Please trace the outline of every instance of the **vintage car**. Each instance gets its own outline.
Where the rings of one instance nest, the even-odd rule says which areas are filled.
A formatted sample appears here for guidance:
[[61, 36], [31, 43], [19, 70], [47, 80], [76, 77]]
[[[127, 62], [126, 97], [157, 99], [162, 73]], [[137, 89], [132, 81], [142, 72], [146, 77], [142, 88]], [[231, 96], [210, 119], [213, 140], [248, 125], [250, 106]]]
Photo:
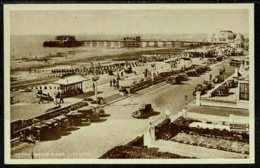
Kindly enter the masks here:
[[220, 83], [224, 81], [223, 77], [221, 75], [217, 75], [213, 78], [213, 82], [216, 83]]
[[232, 88], [237, 86], [237, 82], [233, 79], [229, 79], [226, 83], [225, 85], [229, 88]]
[[175, 84], [180, 84], [181, 82], [181, 80], [179, 76], [178, 75], [174, 75], [172, 76], [164, 78], [166, 79], [166, 83]]
[[[70, 123], [70, 126], [77, 126], [82, 124], [82, 113], [75, 111], [71, 111], [67, 113], [66, 116], [67, 116]], [[92, 121], [88, 120], [90, 121], [86, 121], [90, 123]]]
[[207, 90], [210, 90], [212, 87], [211, 81], [205, 81], [207, 80], [203, 81], [203, 84], [206, 85]]
[[148, 118], [153, 111], [152, 105], [151, 104], [147, 104], [143, 103], [145, 104], [141, 104], [138, 110], [132, 113], [132, 116], [135, 118]]
[[194, 97], [196, 94], [196, 92], [199, 92], [197, 91], [201, 92], [201, 95], [205, 94], [209, 88], [209, 86], [205, 84], [199, 84], [194, 88], [193, 93]]
[[199, 75], [205, 72], [201, 67], [196, 67], [195, 70]]
[[62, 130], [61, 124], [58, 120], [52, 119], [48, 119], [50, 120], [44, 120], [43, 123], [44, 123], [50, 127], [50, 131], [51, 135], [56, 135], [54, 134], [60, 133], [61, 129]]
[[185, 72], [189, 77], [195, 77], [200, 75], [196, 72], [198, 71], [193, 70], [189, 70]]
[[227, 86], [223, 85], [221, 86], [213, 92], [213, 96], [228, 96], [229, 94], [229, 90]]
[[179, 73], [178, 76], [181, 81], [188, 81], [189, 79], [188, 75], [185, 73]]
[[81, 113], [82, 115], [82, 117], [81, 118], [86, 120], [87, 121], [95, 121], [99, 119], [99, 115], [98, 113], [93, 107], [89, 106], [84, 106], [86, 107], [83, 107], [77, 110], [77, 112]]
[[105, 103], [105, 101], [103, 97], [97, 97], [97, 99], [92, 101], [91, 100], [91, 104], [100, 104], [101, 105]]
[[31, 128], [26, 128], [20, 132], [20, 137], [19, 141], [24, 142], [33, 143], [35, 140], [35, 138], [32, 134]]
[[67, 130], [70, 126], [69, 118], [68, 117], [64, 115], [59, 115], [61, 116], [58, 116], [54, 118], [53, 119], [53, 120], [57, 120], [58, 121], [60, 126], [61, 126], [61, 130], [63, 131]]
[[99, 105], [95, 104], [90, 104], [90, 108], [91, 106], [95, 112], [96, 111], [100, 117], [105, 116], [105, 112], [103, 108]]
[[46, 124], [42, 122], [39, 122], [31, 126], [31, 130], [30, 134], [34, 136], [36, 140], [42, 141], [43, 140], [47, 140], [49, 138], [50, 134], [50, 130], [51, 130], [50, 126], [49, 126]]

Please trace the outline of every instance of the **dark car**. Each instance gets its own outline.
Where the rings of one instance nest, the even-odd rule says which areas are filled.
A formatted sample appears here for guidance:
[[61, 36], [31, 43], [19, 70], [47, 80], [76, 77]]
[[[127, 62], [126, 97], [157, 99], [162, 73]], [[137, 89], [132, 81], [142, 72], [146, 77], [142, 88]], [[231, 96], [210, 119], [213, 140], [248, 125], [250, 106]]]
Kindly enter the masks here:
[[196, 72], [198, 71], [193, 70], [189, 70], [185, 72], [189, 77], [195, 77], [200, 75]]
[[189, 79], [188, 75], [185, 73], [179, 73], [178, 76], [181, 81], [188, 81]]
[[83, 107], [77, 110], [77, 112], [81, 113], [82, 115], [82, 119], [85, 119], [87, 121], [95, 121], [99, 119], [99, 115], [97, 111], [92, 107], [88, 106], [84, 106], [86, 107]]
[[195, 93], [199, 91], [200, 93], [201, 91], [201, 95], [204, 95], [207, 91], [209, 87], [208, 85], [204, 84], [198, 84], [193, 91], [193, 95], [195, 96], [197, 94]]
[[[67, 113], [66, 116], [67, 116], [71, 126], [77, 126], [82, 124], [82, 113], [75, 111], [71, 111]], [[90, 120], [89, 123], [91, 122]]]
[[100, 117], [106, 116], [105, 115], [105, 110], [99, 105], [95, 104], [91, 104], [90, 107], [92, 107], [94, 111], [96, 111]]
[[213, 80], [214, 83], [220, 83], [224, 81], [223, 77], [220, 75], [216, 75]]
[[154, 112], [153, 111], [152, 105], [150, 104], [141, 104], [138, 110], [132, 113], [132, 116], [135, 118], [145, 118], [149, 117], [150, 113]]
[[39, 122], [37, 123], [32, 126], [31, 127], [31, 133], [35, 138], [35, 139], [40, 141], [48, 139], [50, 135], [50, 128], [51, 130], [50, 126], [49, 126], [46, 124], [42, 122]]
[[70, 127], [69, 117], [68, 119], [68, 117], [64, 115], [59, 115], [61, 116], [58, 116], [54, 118], [53, 119], [58, 121], [61, 127], [61, 130], [64, 131]]
[[181, 82], [181, 80], [179, 76], [177, 75], [172, 75], [174, 76], [166, 77], [166, 83], [175, 84], [180, 84]]
[[50, 133], [54, 135], [54, 134], [59, 133], [62, 129], [61, 124], [58, 120], [50, 119], [48, 120], [44, 120], [43, 122], [50, 127]]
[[237, 86], [237, 82], [233, 79], [229, 79], [226, 83], [226, 85], [228, 88], [232, 88]]
[[229, 94], [229, 90], [227, 86], [223, 85], [221, 86], [213, 92], [213, 96], [228, 96]]

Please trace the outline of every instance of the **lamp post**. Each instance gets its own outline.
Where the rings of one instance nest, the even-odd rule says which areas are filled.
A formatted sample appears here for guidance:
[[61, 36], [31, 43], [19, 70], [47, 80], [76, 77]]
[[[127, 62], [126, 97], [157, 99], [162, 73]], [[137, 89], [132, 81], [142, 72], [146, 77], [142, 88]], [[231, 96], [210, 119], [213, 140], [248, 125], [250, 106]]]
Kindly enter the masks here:
[[151, 65], [152, 69], [152, 77], [151, 75], [152, 79], [152, 82], [154, 82], [154, 74], [155, 62], [155, 58], [154, 61]]
[[97, 82], [99, 79], [99, 78], [96, 73], [96, 61], [94, 61], [94, 71], [95, 75], [92, 79], [95, 83], [95, 100], [97, 100]]
[[187, 101], [188, 95], [185, 95], [186, 107], [186, 111], [187, 109]]

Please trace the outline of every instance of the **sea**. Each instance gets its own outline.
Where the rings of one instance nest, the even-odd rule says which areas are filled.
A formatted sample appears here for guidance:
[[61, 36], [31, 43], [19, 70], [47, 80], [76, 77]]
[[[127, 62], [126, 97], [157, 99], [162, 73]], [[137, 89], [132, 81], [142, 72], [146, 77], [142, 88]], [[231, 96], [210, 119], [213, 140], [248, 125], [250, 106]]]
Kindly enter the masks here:
[[[46, 41], [50, 41], [55, 39], [55, 35], [11, 35], [10, 38], [10, 52], [11, 60], [15, 60], [25, 58], [23, 57], [30, 58], [34, 58], [37, 56], [46, 56], [50, 54], [54, 54], [58, 52], [78, 51], [82, 50], [86, 50], [86, 46], [71, 48], [57, 48], [43, 47], [43, 42]], [[79, 40], [94, 40], [92, 39], [101, 40], [119, 40], [125, 37], [141, 36], [141, 39], [173, 39], [194, 40], [205, 40], [207, 36], [207, 34], [151, 34], [134, 34], [136, 35], [130, 34], [121, 34], [115, 35], [101, 34], [97, 35], [90, 34], [88, 35], [75, 35], [75, 37]]]

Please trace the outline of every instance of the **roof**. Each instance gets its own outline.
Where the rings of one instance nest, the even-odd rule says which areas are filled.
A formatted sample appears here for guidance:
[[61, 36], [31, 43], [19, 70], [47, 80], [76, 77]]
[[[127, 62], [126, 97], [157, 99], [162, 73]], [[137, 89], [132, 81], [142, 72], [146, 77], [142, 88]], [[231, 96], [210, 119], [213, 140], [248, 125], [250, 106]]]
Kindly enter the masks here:
[[87, 79], [79, 75], [74, 75], [76, 76], [71, 76], [59, 79], [58, 81], [53, 82], [53, 84], [68, 85], [78, 83], [89, 80], [90, 79]]

